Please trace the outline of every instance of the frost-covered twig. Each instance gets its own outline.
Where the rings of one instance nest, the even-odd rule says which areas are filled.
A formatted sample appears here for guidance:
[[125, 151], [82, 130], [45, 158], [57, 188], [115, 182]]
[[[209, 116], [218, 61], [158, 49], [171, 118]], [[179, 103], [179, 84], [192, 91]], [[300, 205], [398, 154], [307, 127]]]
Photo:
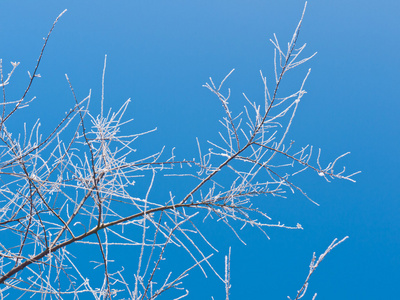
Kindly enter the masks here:
[[[297, 293], [295, 300], [302, 299], [305, 294], [306, 293], [309, 282], [309, 280], [311, 276], [325, 257], [330, 252], [337, 246], [343, 242], [347, 239], [348, 239], [348, 236], [345, 237], [339, 241], [338, 242], [335, 238], [332, 242], [325, 251], [325, 252], [320, 255], [317, 261], [316, 258], [315, 253], [314, 251], [313, 255], [309, 268], [309, 273], [304, 283]], [[313, 298], [314, 300], [317, 294], [314, 294]], [[288, 299], [292, 299], [289, 296]]]

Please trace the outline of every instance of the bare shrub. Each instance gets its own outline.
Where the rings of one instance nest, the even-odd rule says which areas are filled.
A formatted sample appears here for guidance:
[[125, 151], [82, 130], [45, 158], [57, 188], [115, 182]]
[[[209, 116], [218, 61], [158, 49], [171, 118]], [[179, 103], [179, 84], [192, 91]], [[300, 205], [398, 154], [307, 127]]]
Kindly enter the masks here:
[[[105, 298], [153, 299], [171, 289], [179, 290], [181, 299], [188, 294], [182, 282], [192, 268], [199, 268], [205, 273], [214, 273], [224, 284], [228, 300], [230, 285], [230, 253], [226, 258], [225, 276], [218, 273], [209, 261], [215, 249], [200, 230], [198, 224], [211, 218], [224, 222], [241, 240], [238, 229], [247, 225], [256, 227], [267, 235], [266, 229], [272, 227], [302, 229], [300, 224], [289, 225], [272, 223], [269, 215], [252, 205], [252, 198], [258, 196], [285, 196], [287, 192], [299, 192], [312, 201], [301, 188], [292, 182], [292, 176], [299, 176], [304, 170], [311, 170], [328, 181], [335, 178], [353, 181], [353, 174], [347, 175], [344, 169], [336, 172], [336, 164], [347, 152], [324, 167], [319, 162], [321, 152], [308, 145], [294, 150], [293, 143], [285, 140], [305, 91], [305, 83], [310, 73], [308, 69], [295, 94], [281, 95], [279, 88], [287, 73], [308, 61], [311, 57], [301, 58], [305, 45], [296, 48], [304, 12], [286, 50], [281, 47], [276, 36], [271, 41], [274, 47], [275, 77], [271, 85], [260, 71], [265, 92], [262, 103], [252, 101], [244, 95], [246, 106], [237, 114], [230, 110], [230, 90], [222, 89], [232, 71], [217, 85], [211, 78], [204, 86], [214, 94], [225, 112], [219, 142], [209, 142], [208, 149], [198, 141], [199, 158], [195, 160], [178, 160], [173, 153], [169, 155], [163, 150], [140, 158], [135, 152], [142, 135], [149, 135], [152, 131], [127, 135], [121, 134], [121, 127], [131, 121], [123, 118], [130, 101], [126, 101], [118, 111], [104, 110], [104, 92], [101, 101], [101, 113], [95, 117], [89, 113], [91, 94], [82, 100], [76, 97], [71, 80], [66, 76], [75, 104], [49, 135], [42, 135], [39, 122], [20, 133], [12, 133], [7, 126], [10, 119], [17, 118], [20, 109], [27, 109], [33, 99], [28, 98], [30, 88], [38, 76], [37, 71], [52, 30], [65, 11], [55, 21], [45, 41], [37, 63], [23, 96], [17, 101], [9, 101], [5, 95], [13, 73], [19, 63], [12, 63], [12, 70], [5, 77], [1, 66], [1, 83], [3, 98], [0, 128], [0, 175], [1, 180], [0, 235], [0, 294], [2, 299], [9, 295], [13, 298], [33, 295], [58, 299], [89, 294], [95, 299]], [[156, 177], [173, 176], [177, 182], [188, 176], [198, 181], [183, 197], [177, 197], [179, 184], [172, 187], [168, 198], [151, 197]], [[163, 268], [162, 264], [167, 248], [183, 248], [194, 263], [183, 267], [179, 275]], [[134, 275], [124, 272], [124, 262], [128, 260], [137, 262], [137, 270]], [[339, 243], [333, 243], [319, 260], [310, 267], [310, 276], [325, 255]], [[85, 254], [93, 258], [93, 265], [80, 263], [79, 258]], [[300, 299], [306, 290], [309, 276], [295, 298]], [[123, 258], [116, 254], [115, 249], [126, 254]], [[140, 183], [140, 192], [136, 187]]]

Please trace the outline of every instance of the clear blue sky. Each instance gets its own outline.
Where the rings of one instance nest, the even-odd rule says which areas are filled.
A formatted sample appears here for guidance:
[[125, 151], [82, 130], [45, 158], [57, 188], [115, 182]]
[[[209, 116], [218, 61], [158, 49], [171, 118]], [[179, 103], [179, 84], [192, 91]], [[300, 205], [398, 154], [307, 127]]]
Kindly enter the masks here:
[[[272, 200], [268, 209], [274, 220], [289, 223], [300, 222], [304, 231], [270, 230], [270, 241], [256, 230], [247, 232], [244, 236], [247, 246], [240, 244], [229, 230], [210, 234], [220, 250], [220, 262], [232, 243], [232, 280], [231, 299], [283, 299], [287, 296], [293, 297], [304, 281], [313, 250], [320, 254], [333, 239], [349, 235], [350, 239], [333, 251], [320, 266], [310, 283], [308, 299], [317, 291], [319, 299], [395, 299], [400, 279], [400, 194], [399, 190], [400, 148], [400, 76], [399, 41], [400, 25], [400, 2], [392, 0], [376, 1], [316, 1], [310, 0], [300, 36], [300, 43], [307, 43], [307, 53], [319, 52], [307, 65], [312, 71], [306, 86], [307, 94], [301, 104], [290, 135], [298, 146], [309, 144], [322, 148], [326, 161], [350, 150], [344, 164], [352, 171], [363, 171], [356, 178], [356, 184], [336, 180], [329, 184], [317, 176], [305, 176], [297, 182], [321, 207], [314, 206], [300, 195], [294, 195], [285, 200]], [[106, 104], [116, 108], [129, 98], [133, 100], [129, 114], [135, 119], [133, 131], [137, 132], [157, 127], [156, 137], [145, 144], [143, 150], [155, 149], [159, 146], [176, 147], [177, 156], [189, 158], [197, 155], [195, 137], [203, 141], [217, 139], [218, 119], [224, 115], [219, 102], [202, 86], [210, 75], [218, 81], [232, 69], [237, 68], [228, 84], [232, 89], [239, 107], [243, 106], [242, 92], [255, 97], [262, 90], [259, 69], [272, 76], [273, 48], [268, 41], [276, 32], [282, 43], [289, 40], [301, 14], [305, 1], [294, 0], [272, 1], [203, 1], [40, 1], [4, 1], [0, 2], [0, 56], [5, 67], [11, 61], [20, 61], [14, 87], [23, 86], [27, 71], [33, 69], [45, 36], [54, 20], [61, 11], [68, 9], [52, 35], [39, 72], [42, 76], [31, 91], [38, 99], [25, 117], [28, 122], [40, 116], [43, 124], [54, 125], [73, 104], [64, 76], [67, 72], [79, 97], [83, 98], [91, 87], [97, 100], [101, 92], [101, 77], [104, 55], [108, 55], [106, 82]], [[195, 271], [187, 281], [187, 286], [192, 289], [189, 299], [210, 299], [210, 294], [222, 300], [224, 287], [214, 278], [206, 282], [200, 272]]]

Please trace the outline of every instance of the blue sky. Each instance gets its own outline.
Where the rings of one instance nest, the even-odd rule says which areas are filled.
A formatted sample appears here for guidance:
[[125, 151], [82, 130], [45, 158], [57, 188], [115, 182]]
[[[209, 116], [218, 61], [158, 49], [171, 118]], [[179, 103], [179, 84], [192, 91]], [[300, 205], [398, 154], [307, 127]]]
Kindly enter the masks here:
[[[256, 231], [245, 231], [246, 246], [242, 245], [226, 227], [226, 232], [209, 232], [220, 251], [218, 259], [222, 261], [228, 245], [232, 245], [232, 280], [231, 299], [283, 299], [287, 296], [294, 297], [307, 275], [309, 262], [314, 251], [321, 254], [334, 238], [351, 237], [327, 257], [311, 279], [308, 298], [316, 291], [319, 299], [387, 299], [395, 297], [399, 280], [400, 254], [400, 200], [399, 185], [400, 149], [399, 90], [400, 85], [399, 32], [400, 5], [398, 1], [316, 1], [310, 0], [300, 35], [300, 43], [307, 43], [307, 54], [318, 53], [302, 70], [313, 69], [306, 85], [307, 94], [302, 101], [290, 134], [298, 146], [310, 144], [322, 149], [326, 162], [347, 151], [352, 153], [343, 160], [349, 171], [363, 171], [356, 178], [357, 184], [335, 180], [329, 184], [314, 174], [298, 178], [297, 182], [320, 206], [312, 205], [307, 199], [296, 194], [285, 200], [272, 199], [265, 205], [275, 221], [303, 224], [304, 231], [270, 230], [271, 241]], [[302, 12], [304, 2], [296, 0], [272, 1], [131, 1], [0, 1], [0, 57], [6, 67], [9, 61], [21, 61], [16, 74], [13, 89], [24, 86], [27, 80], [26, 71], [33, 69], [45, 36], [57, 15], [67, 7], [67, 12], [61, 19], [49, 41], [39, 72], [43, 77], [36, 82], [31, 95], [37, 95], [36, 103], [23, 116], [28, 123], [40, 116], [42, 123], [55, 124], [73, 104], [64, 74], [68, 74], [79, 97], [83, 98], [91, 87], [95, 99], [101, 96], [101, 77], [104, 55], [108, 55], [105, 93], [107, 105], [117, 109], [128, 97], [133, 100], [128, 114], [134, 118], [133, 130], [137, 132], [158, 127], [155, 137], [144, 141], [142, 151], [152, 151], [164, 145], [168, 148], [176, 147], [176, 155], [189, 159], [197, 154], [196, 137], [203, 141], [217, 139], [218, 121], [224, 114], [219, 102], [202, 86], [210, 76], [219, 81], [233, 68], [237, 69], [228, 82], [235, 98], [230, 101], [235, 109], [243, 106], [242, 91], [255, 98], [264, 90], [258, 73], [261, 68], [267, 76], [273, 76], [273, 48], [269, 40], [275, 32], [282, 43], [289, 40]], [[195, 271], [187, 281], [187, 287], [192, 289], [190, 299], [223, 298], [223, 286], [215, 279], [204, 280], [200, 272]]]

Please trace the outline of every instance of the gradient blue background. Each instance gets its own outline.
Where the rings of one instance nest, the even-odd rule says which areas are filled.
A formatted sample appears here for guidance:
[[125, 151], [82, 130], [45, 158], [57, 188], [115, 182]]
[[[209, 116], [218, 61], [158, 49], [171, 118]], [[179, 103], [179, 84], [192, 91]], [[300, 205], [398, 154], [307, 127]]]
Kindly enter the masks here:
[[[317, 291], [319, 299], [396, 299], [400, 280], [400, 195], [399, 191], [400, 101], [399, 51], [400, 1], [309, 1], [299, 43], [307, 43], [307, 53], [319, 52], [303, 70], [312, 67], [312, 73], [306, 85], [307, 94], [301, 104], [291, 132], [297, 146], [309, 144], [322, 148], [325, 162], [347, 151], [353, 153], [343, 161], [350, 171], [362, 170], [355, 184], [335, 180], [328, 184], [313, 174], [298, 178], [297, 182], [321, 207], [314, 206], [300, 195], [292, 195], [288, 200], [270, 199], [268, 211], [275, 220], [290, 224], [301, 223], [305, 231], [270, 230], [271, 241], [256, 231], [246, 231], [244, 236], [247, 246], [240, 244], [229, 230], [207, 233], [221, 251], [215, 262], [222, 264], [228, 245], [232, 245], [232, 280], [231, 299], [285, 299], [287, 295], [293, 298], [305, 279], [313, 250], [320, 254], [334, 238], [349, 235], [350, 239], [330, 254], [311, 279], [307, 300]], [[218, 120], [223, 114], [220, 104], [202, 85], [212, 76], [218, 83], [233, 67], [237, 69], [227, 84], [234, 92], [233, 108], [240, 108], [244, 103], [239, 93], [243, 92], [255, 99], [262, 95], [262, 84], [258, 73], [261, 68], [272, 80], [273, 47], [268, 41], [275, 31], [282, 44], [289, 40], [305, 3], [297, 0], [267, 1], [4, 1], [0, 3], [0, 57], [7, 72], [9, 61], [21, 61], [13, 82], [13, 91], [27, 83], [26, 70], [32, 71], [46, 34], [57, 15], [64, 9], [68, 9], [53, 33], [39, 71], [43, 78], [37, 81], [31, 93], [39, 98], [23, 116], [28, 123], [40, 116], [45, 130], [52, 127], [74, 103], [63, 75], [67, 72], [79, 97], [83, 98], [92, 87], [94, 99], [99, 99], [104, 55], [108, 55], [106, 82], [106, 104], [116, 108], [128, 98], [134, 99], [128, 114], [136, 119], [132, 126], [134, 132], [159, 127], [156, 135], [143, 143], [143, 152], [152, 151], [164, 145], [168, 148], [175, 146], [178, 158], [197, 156], [195, 138], [217, 140]], [[185, 284], [192, 291], [188, 299], [223, 299], [223, 285], [214, 277], [206, 281], [199, 271], [194, 271]]]

